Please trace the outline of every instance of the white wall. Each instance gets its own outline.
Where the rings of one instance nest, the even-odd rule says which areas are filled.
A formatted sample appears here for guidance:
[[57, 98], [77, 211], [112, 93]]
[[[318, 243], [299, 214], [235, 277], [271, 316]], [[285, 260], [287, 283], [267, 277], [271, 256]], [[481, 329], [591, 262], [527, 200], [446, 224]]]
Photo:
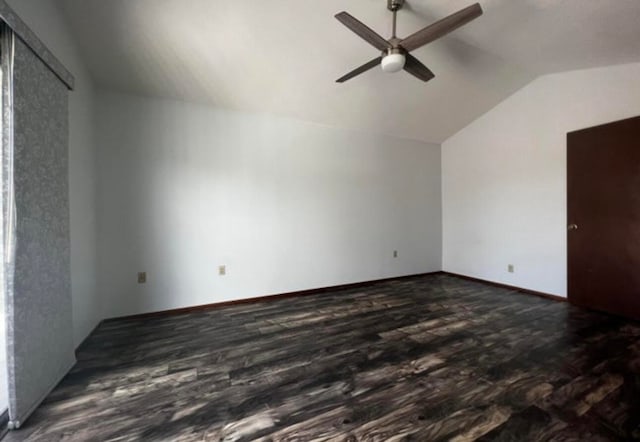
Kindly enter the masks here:
[[[566, 132], [640, 115], [640, 63], [549, 75], [537, 79], [445, 142], [442, 147], [443, 199], [443, 269], [448, 271], [566, 297]], [[515, 264], [515, 273], [507, 273], [507, 264]]]
[[[342, 130], [284, 118], [223, 110], [181, 102], [106, 93], [99, 93], [98, 127], [99, 153], [99, 278], [101, 296], [106, 302], [109, 317], [181, 307], [441, 270], [441, 211], [440, 146], [368, 133]], [[148, 282], [140, 286], [135, 279], [137, 271], [148, 271]], [[217, 275], [218, 265], [227, 265], [227, 276]], [[398, 250], [400, 257], [393, 259], [392, 250]]]
[[76, 84], [75, 90], [70, 93], [69, 114], [70, 123], [69, 161], [71, 252], [71, 275], [74, 327], [74, 341], [78, 346], [104, 315], [98, 307], [96, 283], [95, 155], [93, 125], [94, 88], [90, 77], [81, 59], [63, 18], [53, 0], [9, 0], [8, 3], [70, 71], [75, 76]]

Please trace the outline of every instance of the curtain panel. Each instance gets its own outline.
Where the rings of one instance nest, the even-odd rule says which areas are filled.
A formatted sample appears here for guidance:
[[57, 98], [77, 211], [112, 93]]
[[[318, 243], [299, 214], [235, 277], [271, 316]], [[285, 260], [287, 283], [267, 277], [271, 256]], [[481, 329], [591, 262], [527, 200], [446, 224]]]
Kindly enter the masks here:
[[70, 252], [68, 166], [68, 88], [47, 64], [4, 23], [1, 36], [3, 85], [2, 158], [3, 286], [6, 310], [9, 411], [9, 428], [17, 429], [75, 363], [73, 343], [70, 283]]

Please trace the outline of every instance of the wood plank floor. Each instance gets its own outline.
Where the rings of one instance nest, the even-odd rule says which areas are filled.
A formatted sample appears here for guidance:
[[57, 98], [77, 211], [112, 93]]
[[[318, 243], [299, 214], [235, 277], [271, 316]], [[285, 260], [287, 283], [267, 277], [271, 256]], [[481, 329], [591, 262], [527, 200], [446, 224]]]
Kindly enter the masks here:
[[331, 293], [144, 320], [119, 320], [102, 323], [79, 351], [78, 364], [37, 410], [24, 428], [9, 435], [7, 441], [411, 441], [595, 441], [640, 440], [640, 323], [588, 311], [557, 302], [446, 275], [434, 275], [378, 283], [365, 288], [337, 290]]

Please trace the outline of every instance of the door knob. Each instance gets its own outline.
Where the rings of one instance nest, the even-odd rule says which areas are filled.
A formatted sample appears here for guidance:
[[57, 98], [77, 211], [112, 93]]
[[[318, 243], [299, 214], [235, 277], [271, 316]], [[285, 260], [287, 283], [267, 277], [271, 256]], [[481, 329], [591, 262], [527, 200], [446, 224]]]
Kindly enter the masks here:
[[569, 230], [576, 230], [578, 229], [578, 225], [576, 224], [569, 224], [568, 229]]

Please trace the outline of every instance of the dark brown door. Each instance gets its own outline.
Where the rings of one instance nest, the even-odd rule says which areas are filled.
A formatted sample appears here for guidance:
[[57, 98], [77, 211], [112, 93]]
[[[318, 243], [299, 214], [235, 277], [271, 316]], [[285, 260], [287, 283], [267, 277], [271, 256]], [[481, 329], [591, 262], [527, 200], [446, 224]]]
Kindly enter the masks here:
[[568, 134], [567, 174], [568, 220], [568, 296], [571, 302], [582, 306], [640, 319], [640, 117], [630, 119], [573, 132]]

